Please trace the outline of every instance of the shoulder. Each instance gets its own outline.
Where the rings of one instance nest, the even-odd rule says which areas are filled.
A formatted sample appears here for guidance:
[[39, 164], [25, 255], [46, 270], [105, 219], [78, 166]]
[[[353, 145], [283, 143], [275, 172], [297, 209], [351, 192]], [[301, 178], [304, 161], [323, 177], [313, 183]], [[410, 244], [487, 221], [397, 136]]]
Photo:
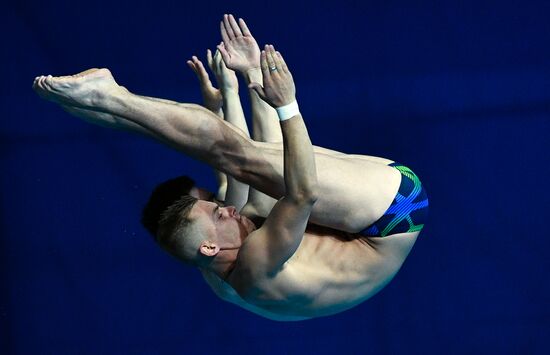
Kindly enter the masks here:
[[266, 238], [264, 230], [260, 229], [251, 233], [240, 248], [234, 268], [226, 280], [237, 292], [239, 295], [245, 299], [251, 295], [257, 293], [256, 291], [261, 288], [261, 285], [267, 282], [277, 274], [269, 270], [265, 266], [265, 260], [269, 257], [265, 254], [267, 249], [263, 245], [262, 241]]

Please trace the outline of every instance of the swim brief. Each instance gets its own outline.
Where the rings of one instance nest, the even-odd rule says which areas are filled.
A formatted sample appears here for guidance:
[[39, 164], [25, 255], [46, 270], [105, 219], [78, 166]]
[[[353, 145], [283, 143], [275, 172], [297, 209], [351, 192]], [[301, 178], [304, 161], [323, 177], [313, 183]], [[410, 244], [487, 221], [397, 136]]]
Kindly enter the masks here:
[[413, 171], [404, 165], [395, 162], [388, 165], [400, 171], [402, 176], [399, 189], [392, 203], [381, 218], [360, 232], [361, 235], [375, 237], [385, 237], [393, 234], [419, 231], [423, 228], [428, 216], [428, 200], [426, 191], [423, 187], [419, 179]]

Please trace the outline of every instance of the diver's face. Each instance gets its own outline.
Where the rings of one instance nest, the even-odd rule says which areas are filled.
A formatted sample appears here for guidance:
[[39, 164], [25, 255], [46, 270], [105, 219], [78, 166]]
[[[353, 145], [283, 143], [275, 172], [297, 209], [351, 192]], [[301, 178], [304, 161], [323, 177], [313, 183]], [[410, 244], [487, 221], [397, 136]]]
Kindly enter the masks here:
[[216, 244], [221, 250], [238, 249], [244, 240], [255, 228], [254, 224], [250, 220], [245, 217], [240, 215], [233, 206], [221, 207], [215, 203], [208, 201], [199, 200], [193, 207], [189, 216], [194, 222], [206, 239]]

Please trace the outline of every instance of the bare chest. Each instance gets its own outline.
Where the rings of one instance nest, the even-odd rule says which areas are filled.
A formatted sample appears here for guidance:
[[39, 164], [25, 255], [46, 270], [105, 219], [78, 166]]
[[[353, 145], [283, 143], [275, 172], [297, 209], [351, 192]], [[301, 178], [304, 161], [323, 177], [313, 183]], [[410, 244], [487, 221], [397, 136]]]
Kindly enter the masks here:
[[377, 254], [363, 239], [346, 237], [337, 233], [330, 233], [323, 229], [307, 230], [300, 246], [294, 255], [274, 277], [260, 281], [248, 297], [247, 301], [274, 312], [285, 314], [308, 316], [317, 316], [321, 314], [331, 314], [351, 307], [370, 297], [379, 282], [376, 273]]

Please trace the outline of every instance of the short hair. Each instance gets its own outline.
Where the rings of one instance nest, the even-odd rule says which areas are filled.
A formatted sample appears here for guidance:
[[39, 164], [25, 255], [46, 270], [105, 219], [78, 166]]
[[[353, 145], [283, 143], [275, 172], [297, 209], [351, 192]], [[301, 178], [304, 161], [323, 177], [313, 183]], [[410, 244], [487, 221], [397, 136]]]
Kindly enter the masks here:
[[188, 195], [191, 189], [195, 186], [195, 182], [190, 178], [186, 176], [180, 176], [175, 178], [167, 180], [156, 186], [149, 198], [149, 199], [142, 211], [141, 223], [149, 232], [152, 236], [156, 239], [159, 226], [159, 222], [163, 213], [164, 212], [184, 195]]
[[173, 241], [183, 232], [186, 227], [190, 225], [191, 221], [189, 218], [189, 214], [198, 199], [189, 195], [184, 195], [177, 201], [167, 208], [162, 214], [159, 221], [156, 238], [158, 242], [166, 246], [170, 249]]

